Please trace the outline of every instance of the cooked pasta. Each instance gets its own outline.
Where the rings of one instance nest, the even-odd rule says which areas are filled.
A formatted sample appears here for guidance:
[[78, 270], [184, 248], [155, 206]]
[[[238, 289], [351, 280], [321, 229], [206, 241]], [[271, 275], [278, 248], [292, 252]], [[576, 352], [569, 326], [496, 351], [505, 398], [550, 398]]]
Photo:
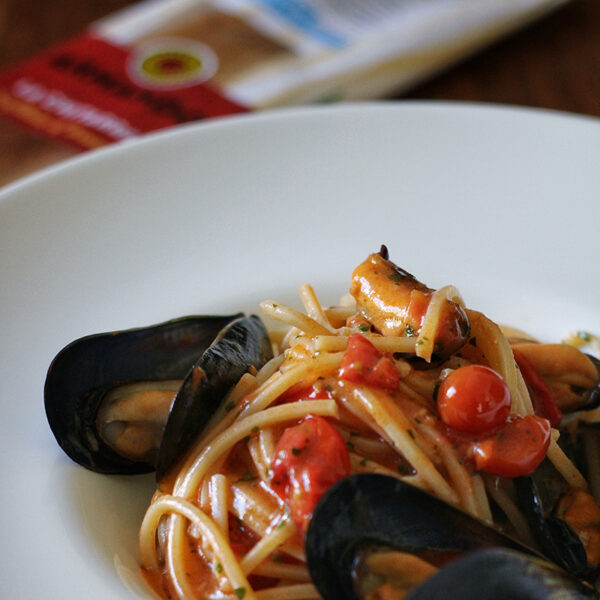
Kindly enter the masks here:
[[[494, 370], [508, 387], [510, 419], [536, 417], [527, 384], [514, 359], [512, 345], [500, 327], [480, 312], [466, 308], [457, 290], [450, 285], [433, 292], [399, 269], [383, 274], [375, 269], [388, 268], [385, 252], [355, 270], [351, 289], [355, 303], [324, 308], [310, 285], [299, 288], [305, 313], [271, 300], [260, 304], [264, 315], [287, 325], [286, 333], [273, 336], [276, 356], [257, 372], [245, 374], [224, 400], [221, 408], [190, 449], [176, 472], [159, 486], [140, 529], [141, 562], [145, 574], [161, 597], [191, 600], [206, 598], [301, 600], [319, 598], [304, 563], [303, 534], [317, 493], [294, 480], [300, 470], [308, 477], [323, 468], [332, 479], [351, 473], [383, 473], [417, 486], [491, 525], [501, 513], [510, 532], [521, 532], [527, 543], [534, 543], [509, 487], [500, 483], [503, 479], [478, 466], [485, 454], [479, 437], [460, 433], [453, 437], [435, 405], [440, 382], [463, 367], [481, 364]], [[543, 451], [572, 487], [587, 489], [586, 480], [557, 444], [558, 431], [554, 428]], [[300, 463], [309, 451], [298, 435], [308, 436], [319, 428], [330, 428], [319, 451], [328, 464]]]

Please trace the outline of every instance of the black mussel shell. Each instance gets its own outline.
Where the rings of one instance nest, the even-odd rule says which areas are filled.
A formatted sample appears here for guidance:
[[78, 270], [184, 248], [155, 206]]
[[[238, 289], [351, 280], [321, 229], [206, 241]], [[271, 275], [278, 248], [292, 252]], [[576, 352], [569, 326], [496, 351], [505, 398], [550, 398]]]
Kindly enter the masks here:
[[160, 481], [183, 454], [195, 437], [201, 432], [220, 405], [227, 391], [252, 367], [258, 369], [272, 358], [272, 348], [264, 325], [256, 315], [235, 320], [227, 326], [191, 369], [175, 398], [164, 430], [156, 468], [157, 480]]
[[469, 553], [451, 563], [409, 593], [404, 600], [464, 600], [468, 599], [487, 600], [589, 600], [598, 598], [597, 592], [589, 585], [568, 574], [552, 564], [520, 553], [499, 548], [492, 548]]
[[482, 548], [498, 546], [532, 554], [532, 550], [429, 494], [395, 478], [374, 474], [358, 474], [345, 478], [330, 488], [315, 507], [306, 536], [307, 563], [313, 582], [325, 600], [358, 600], [352, 579], [357, 560], [365, 549], [377, 547], [399, 550], [415, 554], [432, 551], [442, 553], [447, 557]]
[[554, 516], [554, 510], [560, 498], [568, 490], [568, 484], [549, 460], [545, 459], [532, 475], [515, 479], [519, 505], [529, 522], [534, 536], [542, 551], [556, 563], [569, 572], [581, 577], [587, 576], [589, 571], [586, 552], [581, 540], [566, 522]]
[[58, 443], [70, 458], [81, 465], [96, 472], [115, 474], [135, 474], [153, 471], [154, 466], [145, 462], [132, 461], [116, 453], [99, 436], [96, 425], [96, 416], [102, 401], [111, 390], [126, 384], [137, 382], [183, 379], [190, 367], [206, 349], [225, 325], [241, 315], [228, 316], [193, 316], [173, 320], [153, 326], [93, 335], [78, 339], [61, 350], [51, 363], [47, 374], [44, 391], [46, 415], [51, 429]]

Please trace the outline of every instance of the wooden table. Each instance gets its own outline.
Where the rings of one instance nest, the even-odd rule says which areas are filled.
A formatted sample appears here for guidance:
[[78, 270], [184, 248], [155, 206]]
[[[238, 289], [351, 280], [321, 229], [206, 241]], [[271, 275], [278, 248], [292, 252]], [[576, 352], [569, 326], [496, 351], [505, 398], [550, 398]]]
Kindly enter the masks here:
[[[600, 117], [600, 0], [573, 0], [570, 4], [522, 31], [517, 33], [423, 85], [397, 98], [460, 100], [477, 101], [547, 108]], [[3, 0], [0, 4], [0, 69], [37, 53], [49, 46], [79, 32], [91, 22], [132, 2], [128, 0], [56, 0], [49, 2], [38, 0]], [[0, 120], [0, 185], [74, 154], [72, 149], [52, 141], [41, 138], [4, 120]]]

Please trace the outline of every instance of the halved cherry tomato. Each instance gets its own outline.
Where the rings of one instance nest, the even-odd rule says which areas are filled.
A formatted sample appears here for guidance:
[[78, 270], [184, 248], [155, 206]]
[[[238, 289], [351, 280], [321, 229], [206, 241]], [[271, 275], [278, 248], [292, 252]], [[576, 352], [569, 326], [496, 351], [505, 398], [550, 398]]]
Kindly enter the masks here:
[[562, 418], [562, 414], [555, 401], [553, 391], [531, 363], [518, 349], [513, 349], [514, 358], [521, 372], [530, 393], [535, 413], [537, 415], [548, 419], [553, 427], [558, 427]]
[[293, 521], [302, 531], [306, 531], [313, 509], [320, 498], [329, 487], [340, 479], [350, 474], [350, 458], [345, 442], [336, 429], [322, 417], [310, 415], [297, 425], [286, 428], [276, 447], [274, 460], [272, 466], [272, 487], [280, 497], [288, 503]]
[[348, 337], [348, 346], [341, 363], [339, 374], [340, 378], [356, 383], [368, 385], [392, 391], [397, 390], [400, 374], [392, 359], [380, 353], [370, 341], [360, 334], [354, 333]]
[[476, 470], [484, 471], [491, 474], [506, 477], [518, 477], [531, 474], [544, 459], [551, 439], [551, 427], [548, 420], [536, 416], [530, 415], [523, 417], [512, 415], [501, 429], [492, 435], [474, 444], [473, 449]]
[[508, 387], [500, 375], [490, 368], [480, 365], [468, 365], [457, 369], [448, 375], [440, 385], [437, 396], [437, 405], [442, 421], [450, 427], [464, 433], [480, 434], [489, 431], [505, 422], [509, 415], [511, 404], [511, 395]]

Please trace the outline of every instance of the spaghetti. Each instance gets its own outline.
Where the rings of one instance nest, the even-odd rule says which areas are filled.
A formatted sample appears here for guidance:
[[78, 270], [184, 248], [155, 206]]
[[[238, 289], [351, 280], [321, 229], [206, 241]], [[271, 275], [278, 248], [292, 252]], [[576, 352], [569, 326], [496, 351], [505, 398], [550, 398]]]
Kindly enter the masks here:
[[[501, 328], [479, 312], [466, 309], [458, 292], [451, 285], [434, 292], [388, 261], [386, 251], [373, 255], [355, 270], [352, 285], [353, 305], [324, 308], [310, 285], [300, 287], [305, 314], [272, 300], [261, 303], [263, 314], [286, 324], [288, 328], [276, 345], [275, 357], [257, 373], [244, 375], [224, 400], [220, 409], [186, 456], [178, 473], [156, 493], [139, 530], [142, 568], [155, 589], [162, 597], [189, 600], [207, 598], [301, 600], [321, 597], [311, 583], [305, 563], [303, 536], [313, 505], [327, 486], [348, 473], [382, 473], [406, 481], [491, 524], [494, 519], [491, 504], [504, 513], [515, 531], [521, 531], [527, 543], [531, 538], [524, 518], [499, 474], [476, 468], [485, 444], [471, 436], [452, 432], [440, 418], [435, 402], [438, 385], [450, 373], [471, 365], [484, 365], [498, 373], [510, 392], [510, 415], [505, 421], [528, 418], [548, 422], [535, 414], [531, 397], [508, 340]], [[588, 483], [556, 444], [558, 432], [553, 430], [543, 451], [572, 486], [585, 490]]]

